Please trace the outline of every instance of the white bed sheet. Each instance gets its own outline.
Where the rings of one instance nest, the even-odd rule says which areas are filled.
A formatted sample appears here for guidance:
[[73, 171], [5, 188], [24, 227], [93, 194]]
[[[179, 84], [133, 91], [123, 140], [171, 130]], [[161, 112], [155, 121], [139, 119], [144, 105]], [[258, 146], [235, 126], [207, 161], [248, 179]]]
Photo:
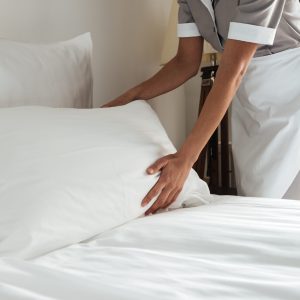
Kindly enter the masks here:
[[183, 209], [136, 220], [99, 236], [91, 241], [71, 246], [27, 262], [10, 258], [0, 260], [0, 300], [50, 299], [69, 300], [132, 300], [151, 299], [174, 300], [225, 299], [262, 300], [269, 299], [300, 300], [300, 202], [289, 200], [280, 200], [215, 196], [211, 204], [195, 208]]

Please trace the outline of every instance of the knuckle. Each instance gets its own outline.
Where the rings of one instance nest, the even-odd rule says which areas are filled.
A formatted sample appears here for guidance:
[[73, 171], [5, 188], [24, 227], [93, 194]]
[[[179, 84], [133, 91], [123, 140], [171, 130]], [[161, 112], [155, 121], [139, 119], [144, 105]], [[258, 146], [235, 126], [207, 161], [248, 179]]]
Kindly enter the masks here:
[[147, 197], [148, 199], [152, 199], [153, 198], [155, 194], [155, 190], [153, 188], [149, 193]]
[[148, 198], [146, 199], [150, 201], [153, 197], [153, 191], [151, 191], [146, 198]]
[[162, 187], [165, 187], [166, 185], [166, 180], [164, 179], [162, 179], [160, 183], [161, 183]]
[[151, 210], [156, 209], [159, 205], [158, 201], [157, 201], [152, 205]]
[[176, 184], [175, 184], [172, 182], [170, 182], [170, 184], [168, 186], [169, 189], [172, 190], [177, 190], [177, 188]]
[[159, 166], [159, 162], [157, 162], [153, 164], [152, 167], [153, 169], [157, 169]]
[[147, 198], [145, 200], [146, 203], [149, 203], [152, 199], [153, 198], [152, 195], [151, 195], [147, 196]]
[[158, 208], [155, 207], [151, 209], [150, 213], [152, 213], [153, 214]]
[[165, 195], [161, 195], [158, 200], [157, 203], [158, 201], [157, 206], [161, 206], [165, 201], [166, 197]]
[[161, 164], [165, 162], [166, 160], [166, 158], [164, 157], [160, 159], [157, 161], [157, 164]]
[[163, 189], [164, 185], [162, 181], [162, 178], [160, 178], [160, 179], [157, 183], [153, 189], [153, 191], [157, 192], [156, 193], [156, 194], [158, 193]]
[[160, 193], [161, 189], [157, 190], [157, 192], [155, 194], [155, 198], [156, 196], [158, 201], [160, 198]]
[[165, 186], [166, 185], [168, 181], [166, 177], [167, 176], [163, 176], [162, 178], [161, 176], [160, 183]]
[[153, 206], [152, 212], [158, 210], [159, 208], [159, 206], [157, 204], [154, 208]]
[[163, 195], [160, 195], [157, 200], [156, 203], [156, 205], [160, 205], [160, 203], [161, 203], [163, 199]]
[[160, 180], [153, 186], [155, 187], [153, 187], [151, 192], [155, 194], [157, 194], [162, 188]]
[[164, 157], [161, 158], [156, 162], [160, 163], [164, 162], [166, 158]]

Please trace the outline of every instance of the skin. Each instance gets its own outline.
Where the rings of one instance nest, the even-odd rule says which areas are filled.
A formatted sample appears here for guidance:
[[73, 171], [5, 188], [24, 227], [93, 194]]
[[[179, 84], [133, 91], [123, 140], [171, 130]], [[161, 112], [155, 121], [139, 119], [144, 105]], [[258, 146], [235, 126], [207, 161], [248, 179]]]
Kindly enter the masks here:
[[[258, 46], [257, 44], [228, 39], [226, 43], [215, 81], [212, 89], [206, 100], [205, 104], [195, 125], [184, 143], [177, 153], [171, 154], [161, 158], [146, 170], [149, 175], [160, 173], [158, 181], [142, 201], [142, 206], [145, 207], [156, 197], [158, 198], [145, 213], [147, 215], [156, 213], [160, 209], [165, 209], [174, 202], [181, 191], [191, 169], [205, 146], [223, 118], [247, 70], [248, 66], [256, 51]], [[110, 107], [124, 105], [137, 99], [148, 100], [174, 89], [181, 85], [189, 79], [197, 74], [200, 66], [203, 48], [203, 38], [199, 37], [194, 37], [190, 38], [181, 38], [179, 44], [177, 55], [156, 74], [148, 80], [128, 91], [102, 107]]]

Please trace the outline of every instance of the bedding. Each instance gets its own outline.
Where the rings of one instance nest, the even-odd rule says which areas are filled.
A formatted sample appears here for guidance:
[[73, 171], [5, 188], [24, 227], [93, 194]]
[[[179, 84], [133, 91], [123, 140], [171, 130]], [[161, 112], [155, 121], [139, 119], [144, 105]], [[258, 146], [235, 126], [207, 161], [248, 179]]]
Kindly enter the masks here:
[[162, 300], [197, 300], [201, 299], [226, 300], [240, 299], [247, 300], [300, 300], [300, 201], [268, 199], [211, 196], [210, 204], [193, 208], [181, 209], [144, 218], [140, 218], [122, 226], [106, 232], [88, 241], [67, 247], [30, 261], [25, 261], [14, 258], [0, 258], [0, 299], [11, 300], [39, 300], [43, 299], [76, 300], [88, 299], [123, 300], [157, 299]]
[[70, 40], [51, 44], [31, 44], [0, 39], [0, 107], [6, 107], [28, 105], [39, 105], [55, 107], [65, 107], [88, 108], [92, 107], [92, 95], [93, 83], [91, 63], [92, 51], [91, 34], [87, 33]]
[[[142, 200], [158, 179], [158, 175], [148, 175], [145, 170], [160, 157], [176, 151], [153, 110], [145, 101], [136, 101], [126, 106], [107, 109], [59, 109], [43, 107], [0, 108], [0, 257], [8, 256], [29, 259], [68, 245], [79, 242], [143, 215], [155, 199], [147, 207], [141, 208]], [[182, 206], [199, 205], [207, 202], [203, 197], [209, 196], [208, 185], [199, 179], [195, 172], [191, 171], [183, 190], [171, 208], [178, 208]]]

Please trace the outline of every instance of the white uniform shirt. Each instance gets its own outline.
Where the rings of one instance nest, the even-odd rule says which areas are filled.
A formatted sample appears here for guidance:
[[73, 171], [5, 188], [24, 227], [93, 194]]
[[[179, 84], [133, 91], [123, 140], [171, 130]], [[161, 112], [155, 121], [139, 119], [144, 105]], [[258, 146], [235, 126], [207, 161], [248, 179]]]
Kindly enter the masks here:
[[179, 13], [178, 36], [183, 37], [202, 36], [213, 45], [215, 49], [221, 52], [227, 39], [232, 39], [256, 43], [261, 45], [258, 49], [255, 56], [264, 56], [290, 49], [300, 47], [300, 7], [299, 0], [215, 0], [213, 5], [211, 0], [178, 0], [180, 7]]

